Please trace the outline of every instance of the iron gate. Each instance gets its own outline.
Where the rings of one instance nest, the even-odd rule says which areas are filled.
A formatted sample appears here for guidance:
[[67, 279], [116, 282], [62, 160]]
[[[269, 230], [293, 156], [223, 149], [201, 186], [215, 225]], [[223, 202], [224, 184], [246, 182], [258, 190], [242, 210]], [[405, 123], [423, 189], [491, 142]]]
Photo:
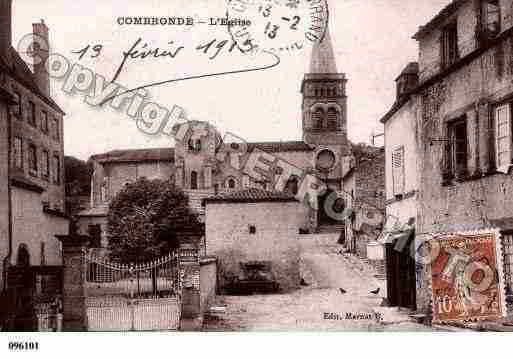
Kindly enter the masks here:
[[169, 255], [148, 263], [123, 264], [110, 261], [105, 258], [96, 257], [87, 253], [85, 262], [87, 266], [86, 281], [86, 302], [88, 331], [125, 331], [174, 330], [178, 329], [180, 313], [180, 297], [181, 289], [177, 255], [173, 253]]

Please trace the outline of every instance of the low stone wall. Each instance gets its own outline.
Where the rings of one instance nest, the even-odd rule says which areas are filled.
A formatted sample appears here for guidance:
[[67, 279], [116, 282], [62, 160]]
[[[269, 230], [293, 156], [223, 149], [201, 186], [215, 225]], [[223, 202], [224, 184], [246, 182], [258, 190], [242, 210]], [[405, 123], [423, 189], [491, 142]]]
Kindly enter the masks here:
[[217, 284], [217, 259], [214, 257], [205, 257], [200, 260], [200, 311], [202, 316], [208, 310], [214, 299], [216, 294]]

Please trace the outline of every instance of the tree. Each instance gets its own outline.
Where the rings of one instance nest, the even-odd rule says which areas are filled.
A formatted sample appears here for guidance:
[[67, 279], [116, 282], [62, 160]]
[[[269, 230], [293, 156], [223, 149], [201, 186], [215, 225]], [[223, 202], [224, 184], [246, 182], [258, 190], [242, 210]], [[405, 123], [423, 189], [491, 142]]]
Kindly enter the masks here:
[[111, 255], [119, 261], [125, 263], [148, 261], [156, 257], [169, 253], [178, 247], [178, 235], [186, 228], [194, 227], [202, 228], [197, 215], [190, 209], [187, 196], [170, 181], [141, 179], [125, 186], [111, 202], [108, 215], [108, 226], [109, 244]]
[[93, 168], [92, 163], [83, 161], [71, 156], [65, 156], [64, 159], [65, 181], [66, 203], [66, 209], [69, 215], [73, 215], [85, 208], [89, 200], [92, 172], [93, 174]]

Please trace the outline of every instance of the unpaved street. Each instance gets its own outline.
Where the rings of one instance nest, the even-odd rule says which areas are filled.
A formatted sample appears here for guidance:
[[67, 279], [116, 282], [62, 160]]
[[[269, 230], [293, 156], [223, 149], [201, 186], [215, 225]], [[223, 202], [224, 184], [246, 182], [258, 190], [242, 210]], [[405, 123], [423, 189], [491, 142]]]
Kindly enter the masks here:
[[[354, 257], [339, 254], [341, 248], [329, 235], [323, 236], [316, 235], [302, 237], [302, 276], [309, 285], [295, 292], [275, 295], [233, 296], [220, 296], [217, 300], [216, 306], [226, 306], [225, 312], [215, 314], [207, 317], [204, 330], [209, 331], [229, 330], [246, 331], [266, 331], [270, 330], [285, 331], [303, 330], [360, 331], [404, 330], [428, 330], [430, 328], [411, 322], [405, 313], [398, 313], [394, 310], [391, 315], [389, 308], [380, 308], [385, 289], [385, 282], [376, 279], [371, 268]], [[381, 288], [378, 295], [369, 292]], [[339, 289], [347, 292], [343, 295]]]

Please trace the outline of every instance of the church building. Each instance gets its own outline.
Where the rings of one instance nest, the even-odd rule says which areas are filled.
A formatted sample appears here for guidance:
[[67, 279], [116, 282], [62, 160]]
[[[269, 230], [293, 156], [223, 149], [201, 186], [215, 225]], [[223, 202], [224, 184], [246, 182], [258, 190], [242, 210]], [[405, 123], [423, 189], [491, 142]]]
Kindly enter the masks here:
[[[207, 122], [191, 121], [188, 125], [209, 130], [197, 131], [176, 140], [174, 148], [116, 150], [91, 156], [94, 168], [91, 191], [90, 208], [79, 213], [79, 227], [81, 232], [90, 234], [94, 240], [93, 247], [107, 247], [106, 233], [108, 206], [109, 202], [125, 185], [142, 177], [165, 180], [171, 179], [188, 194], [191, 207], [204, 218], [204, 199], [228, 192], [232, 193], [250, 188], [260, 188], [266, 190], [276, 190], [271, 188], [269, 178], [256, 178], [245, 171], [244, 163], [256, 152], [261, 153], [263, 157], [271, 156], [287, 163], [313, 176], [326, 185], [327, 189], [323, 195], [317, 198], [318, 205], [309, 211], [306, 230], [343, 233], [343, 223], [330, 216], [330, 211], [343, 209], [342, 180], [351, 162], [351, 145], [347, 137], [347, 103], [345, 74], [338, 72], [330, 35], [328, 29], [323, 40], [313, 46], [309, 72], [305, 74], [300, 89], [303, 97], [302, 106], [302, 140], [283, 142], [263, 142], [243, 143], [244, 151], [240, 153], [236, 151], [224, 153], [226, 147], [220, 134]], [[296, 193], [301, 179], [291, 174], [282, 190]]]

